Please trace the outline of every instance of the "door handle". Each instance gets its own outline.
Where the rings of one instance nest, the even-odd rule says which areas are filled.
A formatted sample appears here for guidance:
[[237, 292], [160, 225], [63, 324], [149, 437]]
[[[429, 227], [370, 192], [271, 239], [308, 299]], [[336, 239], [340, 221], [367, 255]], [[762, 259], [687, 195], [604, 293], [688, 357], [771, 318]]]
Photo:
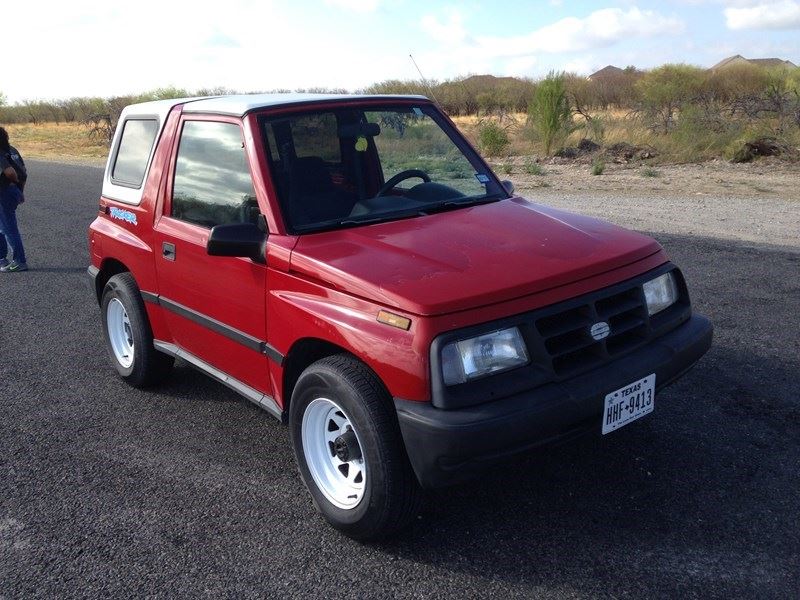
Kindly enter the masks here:
[[165, 260], [175, 261], [176, 257], [176, 249], [174, 243], [164, 242], [162, 244], [162, 255]]

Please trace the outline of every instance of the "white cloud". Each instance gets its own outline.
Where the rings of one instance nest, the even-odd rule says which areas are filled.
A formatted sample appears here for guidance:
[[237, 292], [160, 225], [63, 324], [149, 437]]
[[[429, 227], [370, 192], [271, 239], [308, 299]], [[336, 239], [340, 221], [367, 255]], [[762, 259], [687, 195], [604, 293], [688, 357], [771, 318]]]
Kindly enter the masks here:
[[538, 58], [531, 56], [508, 59], [504, 64], [501, 71], [503, 75], [519, 77], [532, 77], [534, 68], [538, 65]]
[[363, 13], [373, 12], [379, 7], [380, 0], [324, 0], [325, 4], [329, 6], [349, 11]]
[[519, 55], [539, 53], [558, 53], [582, 51], [609, 46], [624, 39], [679, 33], [683, 30], [683, 22], [676, 18], [664, 16], [653, 11], [633, 7], [627, 10], [612, 8], [597, 10], [584, 18], [568, 17], [523, 36], [481, 38], [480, 42], [488, 48], [496, 47], [499, 53], [507, 55]]
[[800, 2], [791, 0], [783, 0], [776, 2], [758, 3], [750, 6], [740, 7], [730, 7], [723, 10], [727, 27], [732, 30], [762, 29], [791, 29], [800, 28]]
[[563, 70], [568, 73], [575, 73], [581, 75], [588, 75], [598, 69], [589, 60], [582, 58], [578, 58], [568, 62], [564, 65]]
[[[416, 77], [406, 52], [375, 51], [375, 39], [353, 33], [360, 30], [347, 13], [335, 18], [329, 10], [305, 11], [301, 23], [296, 12], [280, 0], [228, 0], [226, 11], [219, 11], [216, 0], [194, 0], [192, 11], [185, 11], [185, 4], [150, 0], [139, 0], [135, 3], [104, 0], [75, 0], [71, 4], [50, 0], [27, 0], [15, 8], [15, 19], [32, 26], [5, 28], [3, 43], [25, 57], [25, 70], [0, 79], [0, 89], [12, 103], [28, 99], [123, 95], [173, 85], [191, 90], [220, 86], [240, 90], [294, 89], [321, 86], [356, 89], [388, 78]], [[330, 25], [338, 17], [336, 29]]]
[[743, 7], [756, 5], [764, 2], [764, 0], [679, 0], [679, 3], [685, 5], [698, 5], [713, 4], [737, 7]]
[[424, 15], [421, 20], [421, 24], [422, 30], [428, 34], [434, 40], [443, 44], [461, 43], [467, 39], [467, 34], [464, 24], [463, 16], [460, 11], [454, 8], [450, 8], [446, 10], [446, 17], [444, 22], [434, 15]]
[[583, 51], [610, 46], [625, 39], [651, 37], [660, 35], [681, 33], [685, 24], [677, 18], [664, 16], [656, 12], [633, 7], [626, 10], [618, 8], [608, 8], [595, 11], [584, 18], [568, 17], [524, 35], [510, 36], [482, 36], [470, 37], [464, 26], [464, 18], [458, 10], [450, 9], [444, 22], [432, 15], [426, 15], [421, 22], [422, 29], [443, 45], [442, 51], [449, 53], [472, 66], [472, 60], [525, 57], [540, 54], [557, 54]]

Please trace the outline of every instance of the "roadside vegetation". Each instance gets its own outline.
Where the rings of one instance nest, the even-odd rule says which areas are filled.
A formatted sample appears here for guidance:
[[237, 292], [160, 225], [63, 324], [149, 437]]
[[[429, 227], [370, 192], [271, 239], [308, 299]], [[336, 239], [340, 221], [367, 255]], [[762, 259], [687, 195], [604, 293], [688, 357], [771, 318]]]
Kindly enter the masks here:
[[[602, 173], [601, 163], [686, 163], [721, 158], [743, 163], [764, 155], [779, 155], [791, 160], [800, 159], [800, 68], [766, 68], [756, 65], [736, 65], [712, 71], [681, 64], [669, 64], [644, 72], [631, 67], [591, 79], [569, 73], [551, 73], [539, 80], [481, 75], [440, 82], [389, 80], [359, 90], [366, 93], [421, 94], [434, 99], [485, 154], [495, 160], [500, 171], [536, 174], [539, 161], [577, 160]], [[9, 106], [0, 92], [0, 123], [9, 128], [15, 140], [33, 156], [104, 157], [122, 107], [135, 102], [198, 95], [217, 95], [235, 92], [224, 88], [190, 90], [168, 87], [137, 95], [109, 98], [75, 98], [53, 101], [26, 101]], [[296, 91], [346, 92], [321, 88]]]

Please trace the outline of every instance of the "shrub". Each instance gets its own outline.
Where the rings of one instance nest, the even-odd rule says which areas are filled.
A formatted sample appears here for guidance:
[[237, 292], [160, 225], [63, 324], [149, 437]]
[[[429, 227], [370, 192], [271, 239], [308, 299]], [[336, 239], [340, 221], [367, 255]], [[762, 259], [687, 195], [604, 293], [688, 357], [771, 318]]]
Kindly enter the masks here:
[[537, 132], [544, 147], [545, 154], [550, 155], [554, 144], [559, 143], [572, 132], [572, 116], [566, 90], [564, 75], [551, 73], [537, 85], [534, 95], [534, 99], [529, 108], [529, 121]]
[[513, 171], [513, 164], [509, 161], [504, 161], [500, 166], [501, 171], [505, 174], [511, 174]]
[[605, 162], [599, 158], [594, 158], [591, 169], [591, 175], [598, 176], [603, 174], [605, 167]]
[[660, 174], [657, 170], [651, 167], [646, 167], [641, 171], [642, 176], [647, 177], [654, 178], [659, 176]]
[[703, 107], [690, 105], [683, 109], [677, 123], [668, 135], [662, 136], [659, 141], [662, 151], [671, 156], [676, 162], [695, 162], [712, 158], [721, 155], [730, 142], [742, 136], [743, 125], [741, 121], [733, 119], [714, 120]]
[[510, 140], [507, 131], [497, 123], [489, 121], [479, 125], [478, 137], [478, 141], [481, 151], [488, 156], [493, 157], [498, 156], [504, 153], [510, 144]]
[[524, 169], [525, 173], [536, 176], [542, 176], [546, 175], [546, 172], [541, 165], [529, 159], [525, 162]]

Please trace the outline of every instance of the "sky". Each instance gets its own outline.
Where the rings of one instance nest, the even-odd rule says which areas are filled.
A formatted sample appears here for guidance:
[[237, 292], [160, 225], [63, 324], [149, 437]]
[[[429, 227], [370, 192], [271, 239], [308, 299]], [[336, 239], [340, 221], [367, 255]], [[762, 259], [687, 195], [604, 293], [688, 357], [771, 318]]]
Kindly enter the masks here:
[[327, 87], [355, 90], [386, 79], [420, 79], [408, 55], [412, 54], [425, 78], [441, 80], [471, 73], [539, 77], [554, 69], [588, 74], [608, 64], [646, 68], [669, 62], [684, 62], [706, 67], [737, 53], [749, 58], [780, 57], [800, 65], [800, 0], [681, 0], [666, 2], [644, 0], [440, 1], [432, 0], [150, 0], [27, 0], [9, 5], [4, 12], [3, 42], [7, 67], [0, 78], [0, 90], [9, 101], [121, 95], [170, 86], [192, 89], [220, 86], [241, 91]]

